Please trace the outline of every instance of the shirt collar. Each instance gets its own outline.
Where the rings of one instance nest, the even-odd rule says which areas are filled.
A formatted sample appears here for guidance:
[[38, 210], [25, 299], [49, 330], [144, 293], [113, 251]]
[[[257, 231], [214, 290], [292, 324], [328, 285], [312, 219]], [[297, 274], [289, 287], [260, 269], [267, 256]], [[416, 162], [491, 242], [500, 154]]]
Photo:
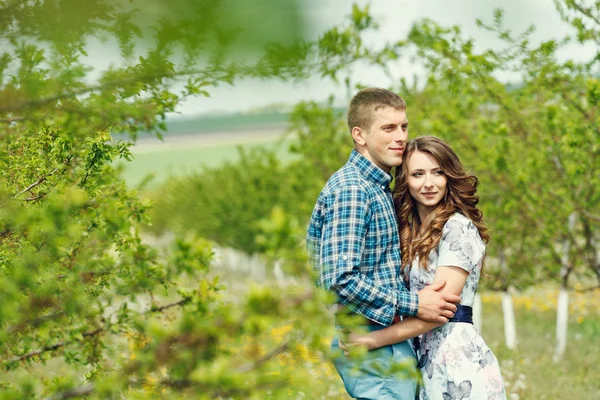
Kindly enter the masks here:
[[389, 186], [392, 179], [391, 175], [378, 167], [355, 149], [353, 149], [351, 154], [349, 158], [349, 163], [353, 165], [360, 170], [363, 175], [366, 179], [375, 183], [375, 184]]

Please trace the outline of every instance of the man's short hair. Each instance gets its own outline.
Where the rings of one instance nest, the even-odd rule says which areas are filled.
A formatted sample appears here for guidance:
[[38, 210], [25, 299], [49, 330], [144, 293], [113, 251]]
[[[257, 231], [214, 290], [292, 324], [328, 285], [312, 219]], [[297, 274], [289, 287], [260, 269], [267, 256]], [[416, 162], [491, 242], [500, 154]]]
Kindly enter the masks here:
[[350, 132], [356, 126], [369, 130], [373, 122], [374, 114], [378, 109], [386, 107], [391, 107], [398, 110], [405, 111], [407, 106], [405, 101], [397, 94], [389, 90], [381, 88], [367, 88], [358, 92], [352, 99], [349, 106], [347, 119]]

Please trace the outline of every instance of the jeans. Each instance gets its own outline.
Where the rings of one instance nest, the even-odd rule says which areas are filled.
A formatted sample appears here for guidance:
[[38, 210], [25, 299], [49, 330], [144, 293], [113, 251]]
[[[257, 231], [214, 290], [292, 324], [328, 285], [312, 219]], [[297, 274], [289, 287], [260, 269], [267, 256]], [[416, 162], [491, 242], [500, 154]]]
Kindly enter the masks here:
[[[417, 393], [418, 370], [416, 368], [416, 357], [410, 342], [406, 341], [367, 352], [365, 357], [353, 359], [348, 358], [339, 347], [338, 337], [334, 337], [331, 345], [334, 355], [334, 365], [344, 384], [347, 393], [352, 397], [358, 399], [397, 400], [414, 400]], [[385, 327], [375, 325], [364, 327], [371, 332]], [[401, 364], [402, 370], [397, 369]]]

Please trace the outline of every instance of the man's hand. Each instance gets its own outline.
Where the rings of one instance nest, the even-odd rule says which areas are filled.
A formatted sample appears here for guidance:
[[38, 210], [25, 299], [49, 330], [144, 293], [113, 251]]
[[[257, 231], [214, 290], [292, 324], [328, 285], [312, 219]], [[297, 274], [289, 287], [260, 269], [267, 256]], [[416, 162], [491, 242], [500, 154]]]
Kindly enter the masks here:
[[443, 281], [428, 286], [418, 292], [419, 305], [417, 317], [423, 320], [438, 323], [447, 323], [449, 318], [453, 317], [454, 313], [457, 309], [456, 304], [460, 303], [460, 296], [451, 294], [441, 293], [446, 283]]

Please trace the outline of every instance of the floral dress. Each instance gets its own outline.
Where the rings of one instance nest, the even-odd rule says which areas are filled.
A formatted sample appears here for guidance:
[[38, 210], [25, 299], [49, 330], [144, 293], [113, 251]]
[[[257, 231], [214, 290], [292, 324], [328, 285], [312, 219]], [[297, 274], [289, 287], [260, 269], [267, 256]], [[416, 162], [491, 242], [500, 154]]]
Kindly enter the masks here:
[[[417, 352], [420, 362], [424, 388], [420, 392], [420, 399], [438, 399], [442, 400], [467, 399], [475, 400], [486, 399], [506, 399], [504, 386], [497, 359], [472, 324], [460, 322], [450, 322], [420, 336], [420, 347]], [[461, 294], [461, 304], [472, 308], [478, 284], [485, 251], [485, 245], [472, 221], [457, 212], [445, 224], [440, 242], [437, 248], [430, 252], [428, 270], [418, 266], [418, 259], [412, 265], [409, 276], [411, 291], [416, 292], [433, 283], [437, 267], [454, 266], [466, 270], [469, 274]]]

